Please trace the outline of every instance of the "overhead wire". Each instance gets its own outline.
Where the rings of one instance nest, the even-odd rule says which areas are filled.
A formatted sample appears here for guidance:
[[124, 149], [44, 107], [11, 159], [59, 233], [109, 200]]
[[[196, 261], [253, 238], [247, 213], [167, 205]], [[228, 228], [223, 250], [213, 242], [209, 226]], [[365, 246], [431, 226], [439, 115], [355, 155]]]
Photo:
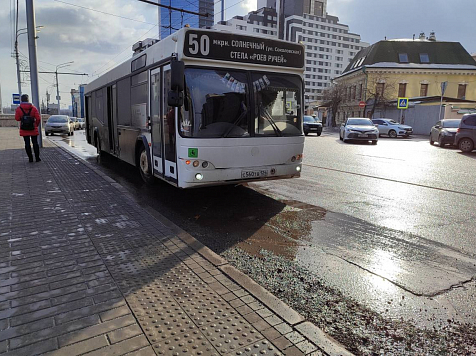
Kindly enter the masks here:
[[[131, 45], [130, 45], [114, 57], [106, 62], [106, 63], [97, 70], [92, 73], [92, 76], [96, 76], [95, 75], [99, 76], [103, 73], [107, 72], [107, 71], [112, 68], [116, 65], [116, 61], [113, 66], [107, 68], [107, 69], [100, 72], [99, 71], [110, 62], [112, 61], [125, 52], [125, 51], [130, 49], [131, 47]], [[134, 43], [138, 42], [139, 41], [144, 38], [145, 34], [146, 35], [156, 27], [158, 26], [156, 23], [155, 25], [142, 35], [141, 35], [139, 39], [137, 39]]]
[[91, 11], [97, 12], [103, 14], [120, 18], [128, 20], [146, 24], [153, 25], [153, 23], [148, 22], [130, 18], [124, 16], [118, 15], [95, 9], [79, 5], [70, 3], [60, 0], [55, 0], [53, 1], [72, 6]]

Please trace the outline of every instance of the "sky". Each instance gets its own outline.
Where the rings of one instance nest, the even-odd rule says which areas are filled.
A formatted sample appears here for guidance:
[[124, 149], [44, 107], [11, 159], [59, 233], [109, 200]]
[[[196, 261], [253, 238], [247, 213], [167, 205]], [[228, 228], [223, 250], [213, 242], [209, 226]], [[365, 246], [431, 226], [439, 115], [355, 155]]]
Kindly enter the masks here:
[[[133, 0], [35, 0], [36, 26], [43, 26], [38, 34], [37, 47], [39, 71], [54, 71], [59, 64], [75, 61], [58, 71], [89, 74], [88, 76], [76, 75], [59, 75], [59, 84], [62, 106], [66, 108], [71, 102], [70, 90], [83, 83], [87, 83], [130, 57], [132, 44], [147, 37], [157, 37], [157, 7]], [[438, 40], [461, 42], [468, 52], [476, 54], [476, 32], [472, 18], [476, 11], [476, 0], [328, 0], [327, 14], [339, 17], [341, 23], [349, 25], [350, 31], [361, 35], [362, 41], [373, 43], [386, 38], [409, 38], [423, 31], [428, 36], [431, 31], [435, 31]], [[15, 38], [11, 8], [16, 0], [1, 0], [0, 13], [0, 80], [3, 107], [10, 106], [12, 94], [17, 92], [16, 68], [15, 59], [11, 57]], [[257, 8], [257, 0], [225, 0], [225, 20], [237, 15], [243, 15]], [[55, 75], [43, 73], [39, 75], [40, 102], [46, 99], [46, 91], [53, 94], [50, 99], [56, 98]], [[27, 35], [20, 35], [18, 39], [22, 68], [28, 67], [28, 57]], [[20, 0], [19, 23], [18, 28], [26, 28], [25, 11], [25, 0]], [[30, 94], [30, 82], [27, 74], [22, 74], [22, 92]], [[215, 5], [215, 21], [220, 19], [220, 5]], [[463, 14], [472, 14], [469, 18]]]

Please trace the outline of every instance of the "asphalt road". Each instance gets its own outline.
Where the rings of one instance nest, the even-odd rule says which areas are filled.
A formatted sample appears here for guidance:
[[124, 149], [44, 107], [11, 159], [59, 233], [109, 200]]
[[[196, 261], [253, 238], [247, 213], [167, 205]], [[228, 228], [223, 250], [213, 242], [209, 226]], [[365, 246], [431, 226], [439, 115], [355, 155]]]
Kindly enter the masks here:
[[[381, 138], [377, 146], [359, 143], [341, 143], [336, 132], [318, 137], [308, 136], [306, 140], [303, 173], [299, 180], [253, 183], [254, 188], [280, 199], [291, 199], [327, 210], [324, 218], [313, 221], [307, 237], [307, 248], [298, 251], [295, 259], [332, 285], [366, 306], [395, 318], [406, 317], [422, 324], [450, 318], [472, 323], [476, 323], [476, 308], [473, 301], [476, 295], [476, 201], [475, 197], [476, 181], [475, 169], [476, 153], [464, 154], [455, 149], [431, 146], [426, 137], [401, 138], [397, 139]], [[403, 296], [405, 302], [396, 304]]]
[[[253, 183], [247, 186], [211, 188], [187, 191], [181, 191], [162, 183], [152, 187], [145, 186], [131, 167], [111, 157], [101, 163], [101, 169], [127, 187], [137, 198], [158, 211], [220, 254], [237, 247], [253, 257], [267, 253], [279, 256], [300, 266], [330, 287], [372, 311], [390, 319], [411, 321], [417, 326], [431, 327], [449, 320], [476, 325], [476, 180], [475, 175], [476, 153], [462, 154], [455, 149], [430, 146], [426, 137], [390, 139], [380, 138], [378, 145], [342, 143], [336, 133], [325, 133], [320, 137], [309, 135], [306, 139], [302, 177], [298, 179]], [[86, 159], [94, 156], [94, 150], [84, 143], [84, 132], [77, 132], [73, 138], [55, 136], [51, 139], [80, 153]]]

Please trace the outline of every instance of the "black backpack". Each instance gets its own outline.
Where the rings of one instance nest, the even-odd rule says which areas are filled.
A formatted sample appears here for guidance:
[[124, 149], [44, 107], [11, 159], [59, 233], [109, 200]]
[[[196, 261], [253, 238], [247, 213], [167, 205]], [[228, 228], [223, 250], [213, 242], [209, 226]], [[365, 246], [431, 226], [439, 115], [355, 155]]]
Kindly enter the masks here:
[[34, 107], [30, 108], [30, 110], [27, 115], [21, 106], [20, 108], [23, 113], [23, 116], [20, 121], [20, 127], [22, 130], [26, 130], [28, 131], [33, 130], [36, 128], [34, 126], [35, 118], [31, 116], [30, 115], [33, 108]]

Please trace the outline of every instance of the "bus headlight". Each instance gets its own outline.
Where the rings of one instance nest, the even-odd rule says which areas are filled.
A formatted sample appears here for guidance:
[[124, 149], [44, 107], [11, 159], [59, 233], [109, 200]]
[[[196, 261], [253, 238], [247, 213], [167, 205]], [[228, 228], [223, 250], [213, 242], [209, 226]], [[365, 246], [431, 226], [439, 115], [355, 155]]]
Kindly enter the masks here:
[[199, 164], [199, 160], [198, 162], [197, 160], [193, 162], [193, 167], [198, 167], [200, 163]]
[[205, 161], [202, 163], [202, 167], [205, 168], [207, 168], [209, 164], [207, 163], [209, 162]]
[[200, 181], [201, 180], [203, 179], [203, 175], [201, 173], [197, 173], [195, 176], [196, 179]]
[[297, 172], [300, 172], [301, 171], [301, 167], [299, 166], [297, 166], [296, 169]]

